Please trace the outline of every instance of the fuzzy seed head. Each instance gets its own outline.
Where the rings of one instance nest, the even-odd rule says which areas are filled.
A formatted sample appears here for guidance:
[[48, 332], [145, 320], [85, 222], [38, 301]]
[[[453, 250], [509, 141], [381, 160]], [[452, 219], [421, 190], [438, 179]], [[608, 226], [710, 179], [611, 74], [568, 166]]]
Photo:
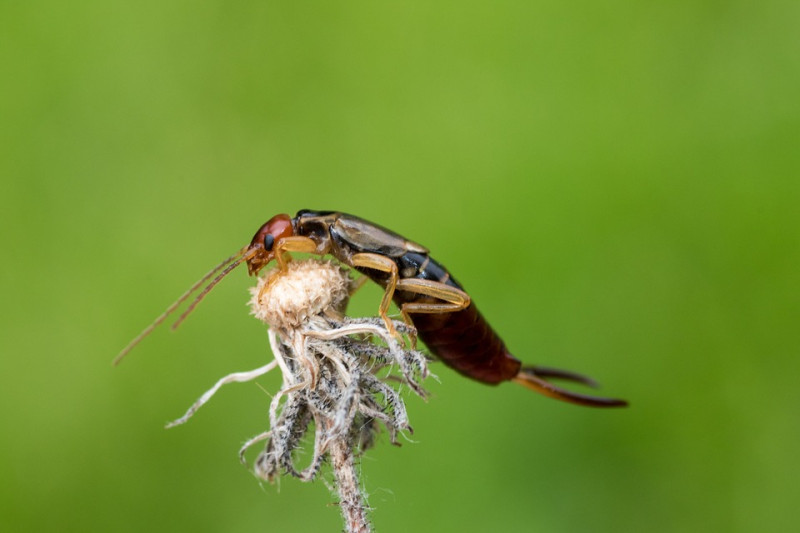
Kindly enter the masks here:
[[292, 261], [288, 263], [286, 273], [277, 268], [268, 272], [266, 276], [259, 278], [257, 286], [249, 289], [252, 296], [249, 303], [254, 316], [274, 328], [283, 331], [299, 328], [315, 315], [341, 315], [348, 301], [352, 282], [346, 269], [329, 261], [311, 259], [302, 261]]

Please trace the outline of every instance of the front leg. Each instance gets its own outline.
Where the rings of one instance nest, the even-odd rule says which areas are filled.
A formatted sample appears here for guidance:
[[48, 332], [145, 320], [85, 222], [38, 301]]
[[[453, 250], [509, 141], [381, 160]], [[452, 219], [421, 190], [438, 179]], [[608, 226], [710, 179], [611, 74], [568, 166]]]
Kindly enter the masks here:
[[[301, 236], [291, 236], [280, 239], [276, 242], [273, 249], [274, 256], [281, 273], [286, 273], [288, 266], [288, 262], [292, 259], [288, 252], [313, 253], [318, 253], [322, 256], [326, 251], [319, 251], [318, 247], [315, 241], [307, 237]], [[259, 292], [258, 297], [259, 302], [265, 292], [267, 292], [274, 282], [278, 279], [277, 274], [270, 279], [268, 283], [264, 284]]]
[[288, 261], [291, 260], [291, 257], [285, 258], [284, 255], [290, 252], [309, 253], [323, 255], [327, 252], [324, 250], [319, 250], [316, 242], [308, 237], [300, 236], [292, 236], [282, 238], [276, 242], [274, 249], [275, 258], [282, 272], [286, 271]]

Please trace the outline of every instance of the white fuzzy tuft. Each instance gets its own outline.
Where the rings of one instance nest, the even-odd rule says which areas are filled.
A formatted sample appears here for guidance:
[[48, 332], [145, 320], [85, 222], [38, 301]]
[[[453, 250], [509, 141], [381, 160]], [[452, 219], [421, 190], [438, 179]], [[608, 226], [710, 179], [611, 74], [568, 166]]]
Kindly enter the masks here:
[[347, 270], [329, 261], [311, 259], [302, 261], [292, 261], [288, 263], [286, 273], [274, 268], [265, 276], [259, 279], [256, 287], [250, 289], [252, 297], [249, 303], [254, 316], [274, 328], [281, 330], [296, 329], [316, 315], [342, 312], [349, 298], [351, 287], [351, 280]]

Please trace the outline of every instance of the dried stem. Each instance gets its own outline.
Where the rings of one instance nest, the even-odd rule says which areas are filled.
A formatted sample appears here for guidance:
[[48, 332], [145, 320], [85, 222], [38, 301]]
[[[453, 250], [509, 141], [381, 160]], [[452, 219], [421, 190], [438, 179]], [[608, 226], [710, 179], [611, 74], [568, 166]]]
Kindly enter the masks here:
[[355, 463], [352, 451], [347, 442], [337, 440], [331, 443], [329, 450], [331, 465], [334, 472], [339, 500], [339, 504], [347, 533], [369, 533], [371, 528], [367, 518], [367, 510], [365, 501], [359, 486]]

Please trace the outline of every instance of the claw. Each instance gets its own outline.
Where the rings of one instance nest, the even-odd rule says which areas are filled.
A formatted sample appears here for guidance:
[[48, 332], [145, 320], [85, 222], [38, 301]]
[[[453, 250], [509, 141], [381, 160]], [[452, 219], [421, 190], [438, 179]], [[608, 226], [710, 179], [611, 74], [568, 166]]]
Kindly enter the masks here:
[[549, 367], [534, 365], [523, 367], [523, 371], [531, 372], [535, 375], [546, 380], [549, 379], [560, 379], [582, 384], [592, 388], [599, 388], [598, 382], [591, 378], [571, 371]]
[[[571, 392], [542, 379], [542, 376], [565, 379], [585, 383], [588, 378], [580, 375], [565, 371], [540, 367], [523, 367], [512, 380], [547, 397], [575, 404], [592, 407], [623, 407], [629, 404], [624, 400], [598, 397]], [[536, 369], [544, 373], [539, 374]]]

